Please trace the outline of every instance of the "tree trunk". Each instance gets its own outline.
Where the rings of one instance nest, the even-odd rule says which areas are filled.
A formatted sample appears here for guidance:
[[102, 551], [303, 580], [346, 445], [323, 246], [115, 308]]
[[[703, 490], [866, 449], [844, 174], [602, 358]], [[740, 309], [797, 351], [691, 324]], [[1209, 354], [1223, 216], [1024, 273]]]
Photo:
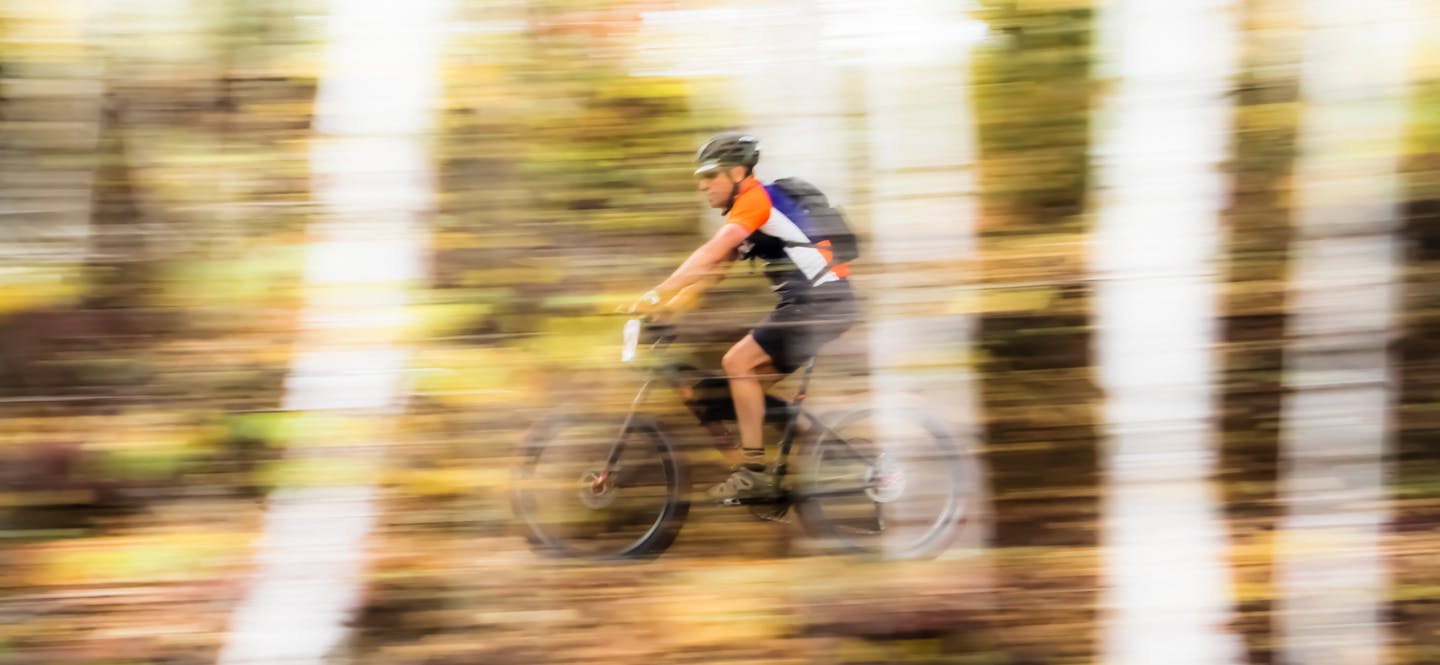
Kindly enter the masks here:
[[1275, 664], [1271, 543], [1279, 517], [1277, 494], [1287, 301], [1286, 281], [1291, 233], [1290, 182], [1299, 117], [1300, 28], [1292, 21], [1299, 9], [1295, 0], [1245, 0], [1242, 5], [1242, 73], [1236, 85], [1237, 103], [1225, 267], [1226, 273], [1222, 305], [1220, 394], [1221, 452], [1218, 473], [1229, 523], [1234, 590], [1233, 622], [1243, 638], [1250, 665]]
[[[1419, 665], [1440, 662], [1440, 642], [1434, 638], [1440, 630], [1440, 605], [1433, 590], [1440, 586], [1440, 567], [1435, 564], [1434, 528], [1440, 521], [1440, 421], [1440, 267], [1440, 124], [1432, 120], [1422, 133], [1417, 132], [1422, 153], [1411, 160], [1408, 171], [1410, 196], [1405, 213], [1406, 264], [1401, 332], [1396, 358], [1399, 374], [1392, 475], [1389, 495], [1393, 509], [1392, 532], [1388, 546], [1392, 576], [1389, 620], [1395, 642], [1393, 661], [1396, 665]], [[1432, 83], [1421, 99], [1432, 107], [1440, 101], [1440, 90]]]
[[1103, 78], [1112, 82], [1097, 114], [1095, 157], [1099, 193], [1091, 265], [1097, 280], [1098, 368], [1106, 398], [1105, 607], [1112, 608], [1105, 624], [1105, 662], [1120, 665], [1176, 664], [1219, 665], [1236, 662], [1238, 649], [1223, 629], [1228, 604], [1229, 572], [1225, 564], [1226, 541], [1216, 498], [1209, 484], [1214, 458], [1212, 349], [1214, 345], [1217, 293], [1214, 269], [1223, 181], [1220, 166], [1228, 156], [1233, 43], [1237, 37], [1228, 3], [1209, 0], [1173, 0], [1162, 5], [1139, 0], [1108, 3], [1101, 12], [1099, 40]]
[[337, 429], [368, 434], [362, 440], [290, 441], [286, 461], [294, 466], [319, 462], [336, 477], [315, 476], [315, 469], [271, 495], [258, 561], [259, 570], [233, 619], [221, 663], [318, 663], [340, 644], [363, 587], [365, 541], [375, 516], [375, 477], [383, 441], [384, 420], [402, 405], [407, 352], [398, 338], [410, 287], [419, 283], [425, 272], [425, 235], [433, 197], [428, 139], [439, 95], [438, 56], [445, 5], [439, 0], [392, 4], [335, 0], [331, 7], [329, 41], [317, 101], [317, 134], [312, 159], [315, 190], [325, 216], [312, 223], [305, 278], [306, 303], [302, 318], [305, 327], [291, 369], [284, 406], [290, 411], [323, 412], [356, 420], [359, 427]]
[[[1391, 580], [1388, 621], [1394, 642], [1390, 661], [1397, 665], [1419, 665], [1440, 662], [1440, 602], [1434, 590], [1440, 587], [1440, 565], [1435, 564], [1435, 526], [1440, 523], [1440, 380], [1440, 120], [1432, 111], [1440, 106], [1440, 55], [1431, 45], [1420, 64], [1421, 83], [1410, 106], [1411, 128], [1408, 138], [1404, 213], [1405, 265], [1399, 342], [1395, 351], [1398, 379], [1389, 497], [1393, 511], [1388, 545]], [[1420, 34], [1435, 34], [1440, 28], [1440, 8], [1431, 3], [1422, 19]]]
[[995, 520], [997, 605], [1003, 622], [1001, 639], [1018, 662], [1090, 662], [1096, 658], [1096, 628], [1099, 461], [1096, 404], [1100, 396], [1092, 377], [1090, 318], [1092, 291], [1086, 282], [1084, 206], [1088, 187], [1088, 145], [1092, 84], [1090, 68], [1093, 10], [1085, 3], [1070, 3], [1070, 9], [1016, 7], [1013, 3], [984, 2], [982, 15], [997, 38], [976, 56], [974, 75], [979, 141], [982, 218], [979, 246], [985, 288], [979, 325], [980, 381]]
[[1286, 468], [1280, 494], [1287, 509], [1276, 567], [1284, 662], [1309, 665], [1385, 663], [1387, 647], [1379, 594], [1388, 583], [1381, 553], [1380, 528], [1386, 520], [1384, 458], [1388, 447], [1391, 374], [1386, 352], [1394, 326], [1398, 255], [1396, 243], [1398, 185], [1397, 170], [1414, 21], [1409, 0], [1392, 0], [1362, 5], [1311, 0], [1303, 15], [1309, 20], [1301, 78], [1302, 128], [1297, 169], [1297, 215], [1289, 278], [1293, 296], [1286, 364], [1282, 457]]

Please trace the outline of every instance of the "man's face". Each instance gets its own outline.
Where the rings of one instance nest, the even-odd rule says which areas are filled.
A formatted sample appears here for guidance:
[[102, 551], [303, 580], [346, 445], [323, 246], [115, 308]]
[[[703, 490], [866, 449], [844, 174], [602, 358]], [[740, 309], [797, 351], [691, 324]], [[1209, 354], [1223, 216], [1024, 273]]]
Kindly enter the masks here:
[[728, 169], [711, 171], [699, 177], [698, 182], [698, 188], [705, 193], [708, 205], [713, 208], [723, 208], [727, 205], [736, 183], [744, 177], [744, 167], [732, 167]]

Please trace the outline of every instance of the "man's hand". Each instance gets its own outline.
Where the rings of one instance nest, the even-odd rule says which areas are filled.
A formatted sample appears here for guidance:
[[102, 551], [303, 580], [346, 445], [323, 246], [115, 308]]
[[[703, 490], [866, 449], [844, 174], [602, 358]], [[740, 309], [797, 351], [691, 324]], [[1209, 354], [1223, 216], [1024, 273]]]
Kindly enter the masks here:
[[663, 310], [660, 293], [657, 289], [651, 289], [644, 294], [629, 307], [627, 312], [633, 314], [637, 313], [647, 315], [654, 317], [659, 315]]
[[748, 236], [748, 232], [737, 224], [724, 224], [711, 239], [697, 249], [663, 282], [646, 293], [630, 307], [629, 313], [643, 313], [655, 318], [668, 315], [674, 311], [690, 309], [698, 300], [700, 294], [723, 278], [723, 273], [737, 257], [737, 248]]
[[704, 293], [720, 279], [714, 277], [707, 277], [682, 289], [671, 297], [662, 306], [668, 312], [681, 313], [691, 311], [697, 307]]

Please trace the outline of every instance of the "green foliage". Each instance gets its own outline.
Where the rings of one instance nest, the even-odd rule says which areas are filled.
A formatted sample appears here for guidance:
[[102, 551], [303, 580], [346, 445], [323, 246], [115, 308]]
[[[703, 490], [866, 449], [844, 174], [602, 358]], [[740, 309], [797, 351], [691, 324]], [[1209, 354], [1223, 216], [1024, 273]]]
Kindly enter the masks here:
[[975, 53], [973, 98], [976, 109], [981, 157], [982, 198], [987, 202], [987, 217], [1003, 217], [993, 225], [987, 223], [984, 233], [1017, 233], [1026, 228], [1077, 231], [1085, 221], [1079, 216], [1084, 206], [1089, 169], [1088, 141], [1094, 84], [1090, 76], [1092, 9], [1082, 3], [1064, 3], [1060, 10], [1038, 3], [1017, 4], [997, 1], [982, 2], [980, 16], [999, 37], [986, 43]]

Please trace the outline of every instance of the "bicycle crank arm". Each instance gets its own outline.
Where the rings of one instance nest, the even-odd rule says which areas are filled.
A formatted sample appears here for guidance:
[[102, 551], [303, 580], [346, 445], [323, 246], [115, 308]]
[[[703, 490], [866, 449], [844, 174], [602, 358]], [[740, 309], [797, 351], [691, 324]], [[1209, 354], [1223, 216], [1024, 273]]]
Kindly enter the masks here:
[[716, 501], [717, 505], [728, 506], [755, 505], [770, 505], [787, 504], [792, 502], [793, 498], [789, 493], [777, 494], [779, 495], [738, 498], [740, 497], [721, 499]]
[[805, 491], [797, 493], [796, 498], [799, 500], [847, 495], [863, 494], [871, 490], [875, 486], [861, 485], [848, 487], [827, 489], [812, 491]]

